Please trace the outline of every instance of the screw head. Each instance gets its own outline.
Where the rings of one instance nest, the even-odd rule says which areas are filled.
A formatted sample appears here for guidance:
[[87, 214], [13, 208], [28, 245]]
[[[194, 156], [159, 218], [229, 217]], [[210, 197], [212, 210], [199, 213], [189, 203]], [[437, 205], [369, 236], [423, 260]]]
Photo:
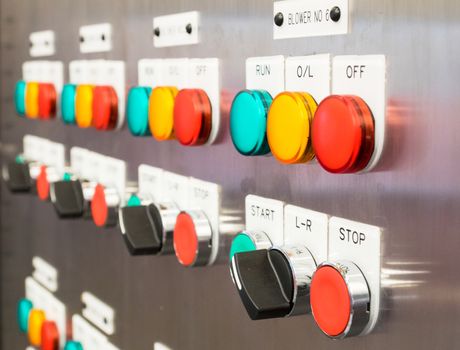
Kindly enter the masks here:
[[330, 12], [330, 17], [332, 21], [337, 22], [340, 20], [341, 16], [341, 9], [337, 6], [336, 6], [332, 8]]
[[186, 32], [189, 34], [193, 33], [192, 32], [192, 26], [190, 23], [186, 25]]
[[281, 27], [283, 25], [284, 21], [284, 17], [282, 13], [280, 12], [276, 14], [274, 18], [274, 23], [279, 27]]
[[160, 36], [160, 29], [161, 28], [157, 27], [155, 28], [154, 29], [154, 35], [158, 37]]
[[83, 36], [80, 36], [79, 39], [79, 40], [82, 44], [85, 40]]

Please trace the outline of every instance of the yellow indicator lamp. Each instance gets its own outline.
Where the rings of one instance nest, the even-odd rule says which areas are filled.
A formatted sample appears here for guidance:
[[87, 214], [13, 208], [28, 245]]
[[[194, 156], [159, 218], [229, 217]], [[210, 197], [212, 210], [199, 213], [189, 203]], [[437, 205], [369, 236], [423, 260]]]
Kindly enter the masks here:
[[149, 100], [149, 109], [148, 113], [149, 123], [149, 127], [152, 134], [158, 141], [162, 141], [169, 140], [174, 138], [174, 106], [175, 98], [178, 93], [178, 89], [174, 87], [158, 87], [152, 90]]
[[308, 162], [315, 157], [312, 147], [311, 136], [311, 127], [314, 115], [317, 108], [317, 103], [310, 94], [301, 92], [283, 92], [276, 97], [273, 101], [270, 108], [267, 119], [267, 138], [272, 153], [276, 159], [285, 164], [292, 164]]
[[75, 108], [75, 117], [77, 125], [81, 128], [87, 128], [92, 125], [93, 113], [92, 107], [93, 103], [93, 94], [94, 86], [90, 85], [80, 85], [76, 87]]
[[25, 99], [26, 104], [25, 106], [25, 110], [26, 116], [32, 119], [34, 119], [38, 118], [39, 110], [38, 96], [39, 94], [39, 83], [35, 82], [28, 82], [26, 86]]
[[42, 326], [46, 319], [44, 310], [32, 309], [29, 316], [28, 331], [28, 336], [30, 344], [37, 347], [41, 346], [41, 340]]

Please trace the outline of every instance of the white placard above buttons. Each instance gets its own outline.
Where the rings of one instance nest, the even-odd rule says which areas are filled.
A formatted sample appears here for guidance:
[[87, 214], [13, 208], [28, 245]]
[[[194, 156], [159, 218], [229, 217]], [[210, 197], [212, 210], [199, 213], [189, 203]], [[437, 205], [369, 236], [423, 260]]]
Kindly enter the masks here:
[[330, 95], [331, 89], [331, 58], [330, 54], [320, 54], [320, 55], [288, 57], [285, 62], [286, 74], [286, 90], [293, 92], [306, 92], [312, 95], [318, 104], [325, 98]]
[[88, 292], [83, 292], [81, 298], [84, 307], [82, 311], [83, 316], [89, 320], [107, 334], [110, 335], [114, 334], [115, 330], [115, 313], [114, 309], [96, 297], [92, 294]]
[[246, 59], [246, 89], [260, 89], [269, 92], [274, 97], [285, 90], [285, 60], [284, 56], [278, 56], [251, 57]]
[[333, 35], [346, 34], [349, 30], [349, 0], [284, 0], [274, 2], [273, 21], [273, 31], [274, 39], [282, 39]]
[[153, 43], [154, 47], [166, 47], [188, 45], [196, 44], [199, 42], [200, 20], [200, 13], [196, 11], [187, 12], [155, 17], [153, 19]]
[[159, 202], [162, 200], [161, 195], [163, 183], [163, 175], [164, 171], [159, 168], [141, 164], [138, 168], [138, 192], [141, 199], [150, 200], [154, 202]]
[[79, 33], [80, 47], [80, 52], [84, 53], [107, 52], [112, 50], [112, 25], [109, 23], [103, 23], [97, 24], [84, 26], [80, 27]]
[[32, 262], [34, 269], [32, 276], [45, 287], [52, 292], [56, 292], [58, 289], [58, 272], [56, 268], [41, 258], [39, 257], [33, 257]]
[[42, 31], [34, 32], [29, 35], [29, 40], [30, 44], [29, 53], [31, 57], [41, 57], [50, 56], [54, 55], [56, 51], [55, 48], [55, 32], [51, 30]]
[[55, 89], [59, 95], [62, 89], [64, 82], [64, 66], [63, 62], [59, 61], [25, 61], [22, 66], [22, 79], [27, 82], [49, 83], [53, 84]]
[[163, 85], [163, 59], [141, 59], [138, 63], [138, 82], [139, 86], [147, 86], [152, 88], [154, 87]]

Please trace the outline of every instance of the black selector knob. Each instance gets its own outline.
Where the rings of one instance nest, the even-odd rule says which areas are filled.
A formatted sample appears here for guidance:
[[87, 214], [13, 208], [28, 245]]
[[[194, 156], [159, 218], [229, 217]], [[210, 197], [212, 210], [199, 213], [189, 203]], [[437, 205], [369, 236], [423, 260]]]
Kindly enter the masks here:
[[53, 204], [59, 217], [64, 218], [81, 217], [87, 208], [83, 194], [82, 183], [78, 180], [61, 180], [63, 181], [52, 182], [50, 189], [50, 197]]
[[255, 320], [262, 319], [285, 317], [289, 314], [292, 308], [292, 304], [294, 289], [294, 281], [289, 262], [281, 252], [277, 250], [267, 250], [263, 249], [254, 251], [235, 254], [232, 261], [232, 273], [243, 303], [251, 319]]
[[27, 163], [9, 162], [3, 169], [3, 177], [9, 190], [12, 192], [30, 192], [33, 187], [33, 181], [30, 175], [30, 171]]
[[121, 208], [119, 213], [120, 225], [124, 240], [128, 248], [129, 252], [133, 255], [153, 255], [158, 253], [162, 250], [163, 242], [163, 232], [164, 232], [161, 215], [159, 209], [153, 204], [148, 205], [134, 206], [129, 206]]

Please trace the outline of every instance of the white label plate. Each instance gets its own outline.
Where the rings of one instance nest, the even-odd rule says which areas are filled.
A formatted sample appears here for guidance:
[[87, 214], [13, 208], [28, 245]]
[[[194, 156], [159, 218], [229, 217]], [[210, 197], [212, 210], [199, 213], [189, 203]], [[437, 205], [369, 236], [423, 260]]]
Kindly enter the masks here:
[[29, 53], [31, 57], [39, 57], [50, 56], [54, 55], [56, 51], [55, 48], [55, 32], [51, 30], [44, 30], [46, 31], [41, 31], [30, 33], [29, 38], [30, 44]]
[[284, 209], [284, 223], [285, 227], [284, 231], [285, 239], [285, 245], [299, 245], [304, 246], [311, 252], [317, 265], [327, 260], [328, 252], [328, 217], [326, 214], [306, 209], [291, 205], [286, 205]]
[[112, 25], [109, 23], [100, 23], [102, 24], [89, 25], [80, 27], [79, 31], [80, 39], [80, 53], [108, 52], [112, 50]]
[[245, 201], [246, 230], [251, 231], [261, 231], [267, 234], [274, 246], [280, 246], [284, 245], [284, 202], [252, 195], [247, 195]]
[[115, 330], [115, 313], [114, 309], [96, 297], [92, 294], [88, 292], [83, 292], [81, 298], [84, 307], [82, 311], [83, 316], [93, 323], [95, 325], [104, 332], [109, 335], [114, 334]]
[[72, 316], [72, 335], [74, 340], [80, 342], [85, 350], [99, 350], [104, 349], [108, 341], [106, 336], [99, 331], [88, 322], [84, 318], [77, 314]]
[[[284, 18], [283, 24], [279, 26], [273, 23], [273, 31], [274, 39], [282, 39], [333, 35], [346, 34], [349, 30], [349, 7], [348, 0], [285, 0], [274, 2], [273, 19], [278, 13], [282, 13]], [[340, 8], [341, 12], [341, 18], [336, 22], [332, 21], [330, 17], [330, 10], [336, 6]]]
[[65, 155], [65, 147], [63, 144], [50, 141], [46, 142], [46, 150], [44, 154], [44, 164], [54, 168], [59, 176], [63, 175], [65, 171], [66, 162]]
[[127, 176], [126, 163], [122, 160], [110, 157], [104, 156], [100, 159], [101, 163], [99, 177], [99, 182], [106, 187], [115, 187], [123, 201], [125, 193], [126, 187], [126, 180]]
[[49, 290], [54, 293], [58, 290], [58, 272], [56, 268], [50, 264], [40, 257], [37, 256], [32, 259], [32, 263], [34, 270], [32, 275], [35, 279]]
[[323, 54], [319, 55], [293, 57], [288, 57], [285, 64], [286, 68], [286, 91], [295, 92], [306, 92], [312, 95], [318, 104], [331, 93], [331, 56], [328, 54]]
[[152, 88], [163, 85], [163, 59], [142, 59], [138, 61], [138, 85]]
[[366, 334], [370, 332], [377, 322], [380, 304], [380, 294], [381, 252], [381, 228], [336, 217], [332, 217], [329, 222], [329, 261], [348, 260], [356, 264], [365, 276], [371, 293], [371, 311], [369, 324], [365, 329], [362, 334]]
[[246, 89], [255, 89], [264, 90], [270, 93], [274, 99], [274, 97], [285, 90], [285, 61], [284, 56], [268, 56], [264, 57], [251, 57], [246, 59]]
[[184, 209], [188, 208], [189, 204], [189, 198], [190, 192], [189, 188], [190, 184], [190, 178], [170, 172], [165, 171], [163, 175], [163, 182], [161, 198], [162, 198], [161, 202], [172, 202], [177, 205], [180, 209]]
[[163, 170], [159, 168], [143, 164], [138, 167], [138, 189], [141, 199], [153, 200], [151, 201], [155, 202], [159, 202], [162, 200], [161, 195], [163, 183]]
[[[64, 81], [64, 64], [60, 61], [28, 61], [23, 63], [22, 68], [22, 72], [23, 80], [27, 82], [32, 82], [49, 83], [53, 84], [55, 88], [58, 95], [61, 93]], [[59, 103], [59, 98], [57, 102]]]
[[374, 117], [375, 125], [375, 146], [373, 155], [368, 165], [363, 171], [368, 171], [375, 167], [379, 160], [383, 151], [385, 135], [386, 92], [386, 59], [384, 55], [367, 55], [362, 56], [338, 56], [334, 57], [333, 61], [332, 94], [354, 95], [361, 97], [367, 104], [370, 108]]
[[[187, 12], [169, 15], [154, 17], [153, 20], [153, 29], [154, 33], [153, 38], [153, 43], [154, 47], [165, 47], [187, 45], [197, 44], [199, 42], [200, 20], [200, 13], [196, 11], [190, 11], [192, 12]], [[191, 31], [189, 34], [186, 29], [189, 24], [191, 27]], [[155, 30], [159, 30], [159, 36], [155, 35]]]
[[189, 60], [186, 58], [181, 58], [177, 59], [163, 59], [163, 86], [172, 86], [181, 89], [187, 87], [189, 82], [188, 76], [189, 70]]
[[72, 174], [81, 179], [85, 179], [84, 175], [85, 173], [85, 167], [88, 167], [88, 155], [89, 151], [83, 148], [77, 147], [72, 147], [70, 151], [70, 165], [72, 170]]
[[171, 348], [160, 342], [155, 342], [153, 345], [153, 350], [172, 350]]

